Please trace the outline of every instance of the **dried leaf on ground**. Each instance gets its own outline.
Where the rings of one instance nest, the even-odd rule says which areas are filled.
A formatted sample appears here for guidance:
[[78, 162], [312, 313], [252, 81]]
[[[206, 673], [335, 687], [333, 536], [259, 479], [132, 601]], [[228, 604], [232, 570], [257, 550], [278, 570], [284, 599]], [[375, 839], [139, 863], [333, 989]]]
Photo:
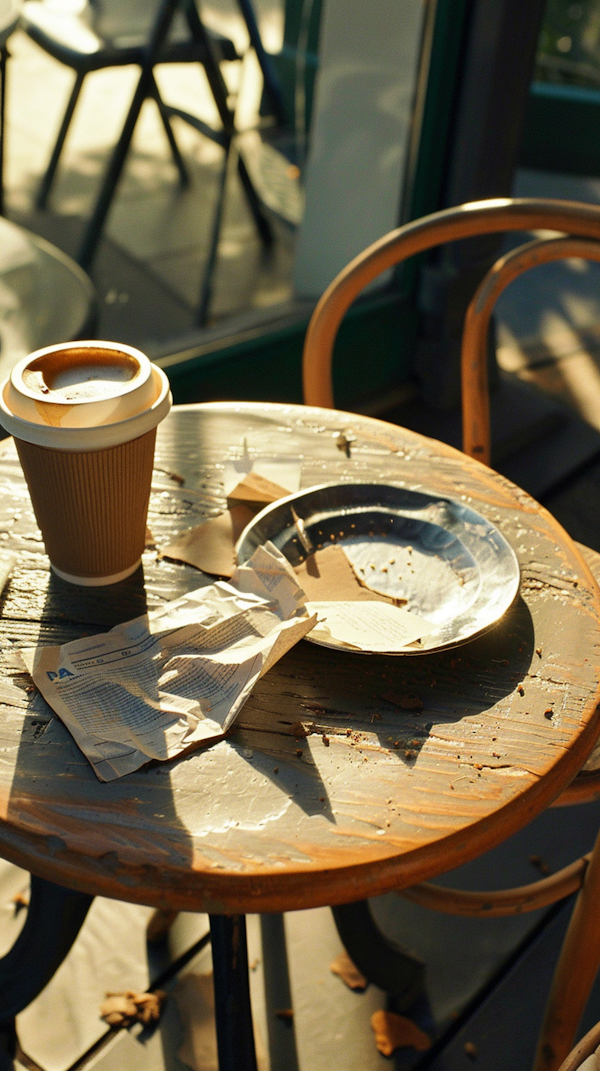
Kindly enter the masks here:
[[424, 1051], [431, 1046], [431, 1041], [428, 1035], [411, 1020], [395, 1013], [381, 1010], [375, 1012], [371, 1018], [371, 1026], [375, 1034], [375, 1040], [378, 1050], [385, 1056], [391, 1056], [396, 1049], [403, 1047], [412, 1047], [419, 1051]]
[[107, 993], [105, 1001], [101, 1004], [100, 1013], [101, 1018], [111, 1026], [120, 1027], [127, 1027], [136, 1021], [148, 1025], [159, 1020], [166, 995], [164, 991], [158, 990], [150, 993], [138, 993], [134, 991], [125, 991], [121, 993]]
[[364, 975], [360, 972], [347, 953], [345, 951], [339, 954], [330, 965], [331, 972], [339, 976], [344, 983], [351, 989], [357, 991], [363, 991], [367, 988], [368, 982]]

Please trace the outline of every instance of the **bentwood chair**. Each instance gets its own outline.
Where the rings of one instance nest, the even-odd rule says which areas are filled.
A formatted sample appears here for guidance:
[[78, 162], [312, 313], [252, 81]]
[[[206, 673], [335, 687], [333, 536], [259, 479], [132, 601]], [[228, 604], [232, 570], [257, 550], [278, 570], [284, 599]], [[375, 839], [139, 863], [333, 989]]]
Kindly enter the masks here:
[[581, 1040], [562, 1063], [559, 1071], [599, 1071], [600, 1067], [600, 1023], [597, 1023]]
[[[332, 409], [333, 399], [331, 367], [334, 342], [344, 314], [364, 287], [386, 269], [439, 244], [487, 233], [544, 229], [563, 233], [565, 237], [530, 241], [499, 259], [481, 282], [467, 310], [462, 343], [462, 391], [463, 451], [471, 457], [490, 465], [490, 429], [487, 358], [489, 320], [497, 299], [508, 284], [522, 272], [543, 263], [569, 257], [600, 261], [600, 207], [585, 204], [539, 199], [496, 199], [468, 204], [435, 213], [388, 233], [356, 257], [332, 282], [317, 305], [307, 331], [303, 359], [304, 403]], [[470, 892], [426, 883], [400, 892], [403, 896], [423, 906], [451, 914], [486, 918], [530, 911], [553, 903], [580, 889], [556, 969], [535, 1059], [534, 1071], [557, 1071], [570, 1049], [600, 963], [600, 926], [597, 919], [600, 900], [600, 834], [592, 852], [555, 874], [524, 887], [487, 892]], [[584, 768], [553, 805], [558, 806], [589, 802], [600, 797], [600, 747], [599, 743]], [[600, 554], [580, 547], [596, 580], [600, 583]], [[559, 1071], [575, 1071], [576, 1065], [567, 1063]]]

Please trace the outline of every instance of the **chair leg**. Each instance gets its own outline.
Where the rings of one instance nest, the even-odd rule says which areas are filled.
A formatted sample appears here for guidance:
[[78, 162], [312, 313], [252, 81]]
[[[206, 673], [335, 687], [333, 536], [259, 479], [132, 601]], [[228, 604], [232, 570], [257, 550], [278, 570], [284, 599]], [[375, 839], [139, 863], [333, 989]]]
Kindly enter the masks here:
[[78, 72], [67, 106], [53, 151], [46, 171], [43, 177], [36, 199], [36, 207], [41, 210], [46, 208], [49, 194], [52, 186], [62, 150], [71, 121], [81, 90], [85, 76], [85, 72]]
[[80, 266], [85, 270], [89, 269], [94, 259], [107, 215], [122, 171], [142, 105], [148, 94], [148, 71], [143, 69], [119, 139], [112, 153], [92, 215], [85, 230], [77, 259]]
[[[192, 38], [204, 46], [205, 54], [203, 64], [209, 85], [223, 126], [227, 134], [233, 138], [236, 132], [233, 112], [229, 107], [227, 97], [227, 88], [218, 63], [214, 55], [212, 46], [199, 17], [193, 0], [185, 0], [185, 13]], [[273, 233], [244, 162], [238, 155], [238, 173], [261, 239], [267, 247], [271, 245], [274, 239]]]
[[163, 102], [154, 76], [152, 76], [152, 95], [157, 105], [163, 125], [171, 150], [174, 162], [179, 172], [181, 186], [184, 188], [188, 186], [190, 182], [189, 174], [182, 157], [173, 132], [170, 121]]
[[379, 930], [370, 912], [368, 901], [360, 901], [331, 908], [339, 936], [350, 958], [362, 974], [371, 982], [396, 998], [397, 1010], [406, 1011], [425, 990], [425, 963], [402, 949]]
[[599, 833], [585, 876], [585, 880], [576, 901], [555, 972], [534, 1063], [534, 1071], [556, 1071], [568, 1054], [573, 1044], [577, 1028], [585, 1007], [600, 964], [600, 914], [598, 907], [600, 900], [600, 837]]
[[196, 321], [197, 325], [201, 327], [206, 325], [213, 291], [213, 276], [217, 260], [218, 250], [224, 207], [227, 180], [229, 172], [230, 150], [231, 142], [226, 148], [213, 220], [213, 224], [207, 260], [203, 275]]
[[92, 896], [67, 889], [32, 874], [30, 902], [25, 923], [13, 946], [0, 960], [0, 1029], [11, 1028], [14, 1018], [29, 1005], [48, 983], [65, 958], [79, 933], [93, 900]]
[[274, 237], [272, 228], [263, 210], [261, 202], [257, 194], [243, 159], [238, 154], [238, 174], [260, 237], [264, 245], [268, 248], [273, 244]]
[[262, 42], [251, 0], [238, 0], [238, 5], [245, 22], [252, 46], [255, 51], [263, 76], [265, 89], [270, 101], [276, 121], [279, 126], [286, 126], [286, 113], [281, 84], [272, 58], [266, 51]]
[[161, 0], [158, 13], [147, 49], [137, 85], [121, 134], [112, 154], [95, 207], [84, 234], [77, 260], [81, 267], [85, 270], [89, 269], [94, 259], [107, 215], [111, 205], [112, 199], [124, 165], [142, 105], [147, 97], [152, 95], [153, 64], [162, 44], [167, 37], [172, 21], [178, 7], [178, 0]]

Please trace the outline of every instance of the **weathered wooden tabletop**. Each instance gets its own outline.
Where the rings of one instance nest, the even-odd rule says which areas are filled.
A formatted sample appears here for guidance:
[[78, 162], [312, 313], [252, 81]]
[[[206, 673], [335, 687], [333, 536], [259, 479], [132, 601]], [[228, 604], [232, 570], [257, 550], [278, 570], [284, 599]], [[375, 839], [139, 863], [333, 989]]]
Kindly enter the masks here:
[[[408, 659], [353, 655], [301, 642], [257, 686], [229, 739], [170, 763], [151, 765], [116, 782], [101, 785], [64, 727], [33, 688], [15, 649], [39, 643], [57, 643], [102, 630], [212, 579], [186, 566], [166, 562], [150, 549], [138, 574], [120, 585], [102, 590], [73, 588], [51, 575], [14, 449], [9, 440], [0, 458], [0, 546], [18, 551], [19, 561], [1, 604], [0, 747], [0, 853], [38, 874], [74, 888], [142, 903], [216, 912], [272, 911], [351, 901], [429, 878], [479, 854], [528, 822], [573, 778], [594, 744], [600, 675], [600, 599], [583, 558], [557, 523], [523, 491], [450, 448], [376, 420], [331, 411], [271, 405], [226, 403], [176, 408], [160, 430], [149, 524], [158, 545], [223, 508], [223, 461], [241, 456], [244, 437], [253, 456], [301, 458], [303, 487], [333, 479], [383, 479], [467, 501], [500, 528], [517, 552], [522, 572], [521, 595], [501, 623], [486, 635], [454, 651]], [[338, 433], [350, 427], [356, 438], [349, 460], [336, 444]], [[423, 713], [403, 709], [400, 701], [410, 692], [423, 698]], [[291, 728], [300, 721], [315, 725], [306, 739]]]

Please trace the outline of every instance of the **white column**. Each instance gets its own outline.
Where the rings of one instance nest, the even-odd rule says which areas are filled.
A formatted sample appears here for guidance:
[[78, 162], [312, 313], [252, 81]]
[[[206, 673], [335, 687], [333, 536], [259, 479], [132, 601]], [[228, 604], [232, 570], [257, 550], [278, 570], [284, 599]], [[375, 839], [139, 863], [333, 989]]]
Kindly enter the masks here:
[[295, 291], [300, 298], [317, 298], [340, 269], [365, 247], [398, 224], [398, 220], [423, 25], [425, 0], [325, 0], [321, 28], [318, 75], [306, 180], [306, 206], [298, 242], [295, 275]]

